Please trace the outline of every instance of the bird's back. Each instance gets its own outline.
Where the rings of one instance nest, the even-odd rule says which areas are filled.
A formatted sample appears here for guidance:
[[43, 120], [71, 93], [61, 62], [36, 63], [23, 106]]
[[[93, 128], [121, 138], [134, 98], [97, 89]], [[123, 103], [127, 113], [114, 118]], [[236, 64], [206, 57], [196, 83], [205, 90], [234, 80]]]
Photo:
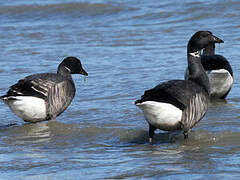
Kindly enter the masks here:
[[226, 58], [224, 56], [220, 55], [202, 55], [201, 58], [201, 62], [206, 72], [207, 71], [216, 70], [220, 69], [224, 69], [228, 71], [231, 75], [232, 77], [233, 75], [233, 73], [232, 68], [230, 64]]
[[47, 96], [49, 89], [53, 87], [55, 85], [65, 80], [63, 76], [53, 73], [39, 73], [41, 74], [37, 74], [31, 75], [19, 80], [18, 82], [10, 87], [9, 90], [5, 96], [33, 96], [45, 99]]
[[153, 101], [170, 103], [178, 107], [179, 109], [184, 110], [186, 107], [191, 98], [202, 91], [205, 92], [202, 87], [192, 81], [188, 80], [172, 80], [160, 84], [153, 88], [149, 90], [145, 91], [140, 100], [137, 100], [136, 102]]

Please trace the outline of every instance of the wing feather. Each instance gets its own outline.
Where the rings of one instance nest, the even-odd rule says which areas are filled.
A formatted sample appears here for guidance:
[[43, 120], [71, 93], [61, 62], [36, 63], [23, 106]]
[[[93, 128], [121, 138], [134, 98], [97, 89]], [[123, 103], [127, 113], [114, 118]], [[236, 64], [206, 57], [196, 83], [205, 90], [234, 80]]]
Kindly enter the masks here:
[[49, 89], [57, 83], [61, 82], [63, 79], [63, 77], [53, 73], [43, 73], [41, 74], [37, 74], [25, 77], [25, 78], [20, 80], [15, 84], [10, 87], [7, 93], [4, 97], [13, 96], [33, 96], [45, 99], [47, 99]]
[[195, 83], [191, 81], [179, 80], [171, 80], [173, 81], [169, 81], [162, 83], [155, 87], [149, 90], [145, 91], [145, 92], [141, 98], [141, 99], [136, 101], [135, 103], [140, 103], [146, 101], [152, 101], [163, 102], [172, 104], [182, 110], [183, 110], [187, 107], [188, 103], [193, 96], [197, 93], [203, 89], [198, 85]]

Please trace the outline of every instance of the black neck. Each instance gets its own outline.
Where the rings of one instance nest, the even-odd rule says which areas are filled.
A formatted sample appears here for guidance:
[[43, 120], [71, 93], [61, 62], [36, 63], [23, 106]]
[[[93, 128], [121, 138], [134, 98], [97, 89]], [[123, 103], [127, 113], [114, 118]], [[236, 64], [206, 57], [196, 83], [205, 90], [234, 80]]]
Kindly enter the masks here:
[[188, 47], [187, 52], [188, 62], [189, 76], [189, 80], [193, 81], [201, 86], [209, 93], [210, 91], [210, 86], [208, 77], [201, 63], [200, 50], [196, 50], [198, 49], [192, 47]]
[[205, 49], [204, 47], [203, 54], [204, 55], [206, 56], [213, 55], [215, 54], [215, 45], [216, 44], [213, 43], [209, 44]]

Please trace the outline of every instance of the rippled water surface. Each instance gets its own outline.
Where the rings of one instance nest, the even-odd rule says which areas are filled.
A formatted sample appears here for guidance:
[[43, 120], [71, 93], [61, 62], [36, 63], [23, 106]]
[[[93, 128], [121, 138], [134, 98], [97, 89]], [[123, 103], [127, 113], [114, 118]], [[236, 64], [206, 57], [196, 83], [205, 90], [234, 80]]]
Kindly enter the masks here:
[[[11, 85], [21, 78], [33, 73], [48, 72], [55, 72], [62, 59], [67, 56], [75, 56], [81, 59], [83, 66], [89, 74], [85, 84], [82, 76], [73, 75], [77, 91], [75, 98], [67, 110], [54, 121], [32, 124], [27, 124], [17, 117], [2, 102], [0, 110], [0, 179], [68, 179], [115, 179], [119, 178], [194, 179], [238, 179], [240, 175], [240, 94], [239, 77], [240, 21], [239, 17], [240, 1], [219, 1], [215, 0], [207, 1], [198, 0], [172, 1], [163, 0], [133, 1], [122, 0], [116, 1], [95, 0], [89, 1], [84, 0], [54, 1], [7, 0], [0, 2], [0, 81], [0, 93], [4, 94]], [[204, 119], [193, 128], [188, 140], [184, 140], [182, 134], [171, 134], [158, 130], [154, 145], [148, 145], [148, 126], [140, 110], [131, 103], [141, 96], [143, 92], [161, 82], [172, 79], [182, 79], [186, 66], [186, 45], [188, 40], [194, 32], [199, 30], [209, 30], [226, 42], [216, 47], [217, 53], [225, 56], [231, 63], [234, 73], [234, 85], [226, 101], [212, 102]], [[11, 123], [17, 123], [13, 126], [6, 126]]]

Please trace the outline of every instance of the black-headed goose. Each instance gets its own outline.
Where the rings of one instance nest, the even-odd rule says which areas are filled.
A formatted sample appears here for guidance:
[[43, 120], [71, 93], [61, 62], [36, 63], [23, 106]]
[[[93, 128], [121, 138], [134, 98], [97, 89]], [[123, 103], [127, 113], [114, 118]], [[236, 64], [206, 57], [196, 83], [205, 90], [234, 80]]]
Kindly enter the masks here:
[[0, 97], [4, 103], [8, 105], [12, 112], [22, 119], [27, 122], [37, 122], [41, 121], [54, 119], [64, 111], [70, 104], [75, 95], [75, 86], [71, 74], [81, 74], [87, 76], [87, 73], [82, 67], [80, 60], [74, 57], [67, 57], [62, 61], [58, 67], [57, 73], [46, 73], [34, 74], [26, 77], [18, 81], [16, 84], [12, 85], [6, 94]]
[[[201, 57], [201, 62], [208, 76], [210, 84], [210, 95], [211, 99], [223, 99], [227, 96], [231, 89], [232, 88], [234, 79], [233, 74], [232, 68], [229, 62], [225, 57], [221, 55], [215, 54], [215, 43], [211, 43], [203, 50], [203, 54]], [[185, 79], [188, 79], [188, 71], [186, 68]], [[222, 42], [219, 43], [223, 43], [223, 40]]]
[[209, 93], [210, 87], [208, 78], [205, 72], [201, 63], [200, 51], [204, 48], [211, 43], [217, 42], [221, 42], [222, 40], [213, 35], [210, 31], [197, 31], [191, 38], [188, 43], [187, 48], [187, 53], [189, 73], [189, 80], [172, 80], [162, 83], [158, 85], [152, 89], [148, 90], [142, 95], [141, 99], [135, 101], [135, 105], [142, 110], [149, 125], [149, 142], [152, 143], [154, 134], [154, 132], [157, 128], [161, 130], [170, 131], [179, 130], [183, 130], [184, 138], [188, 138], [188, 131], [198, 122], [203, 118], [208, 109]]

